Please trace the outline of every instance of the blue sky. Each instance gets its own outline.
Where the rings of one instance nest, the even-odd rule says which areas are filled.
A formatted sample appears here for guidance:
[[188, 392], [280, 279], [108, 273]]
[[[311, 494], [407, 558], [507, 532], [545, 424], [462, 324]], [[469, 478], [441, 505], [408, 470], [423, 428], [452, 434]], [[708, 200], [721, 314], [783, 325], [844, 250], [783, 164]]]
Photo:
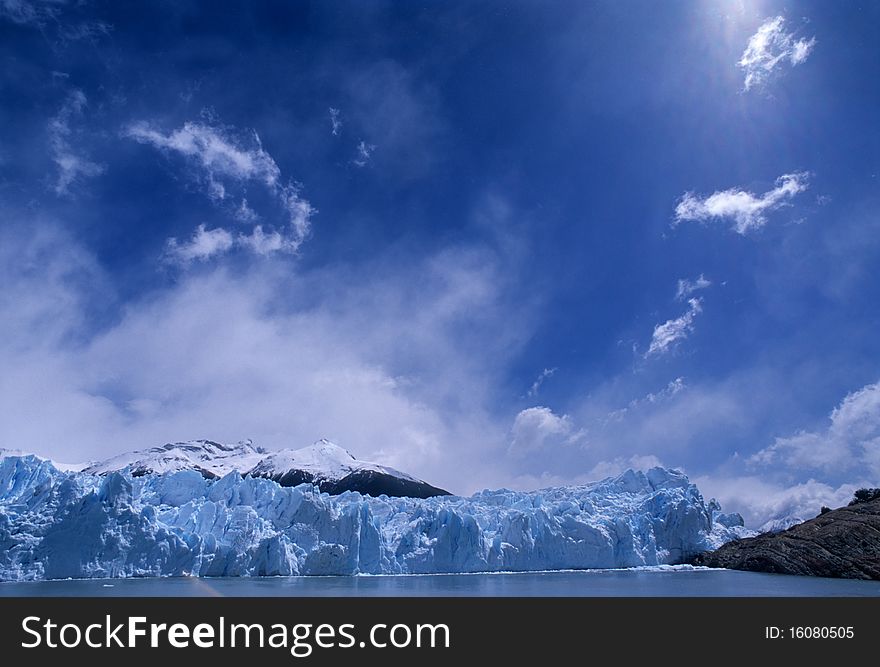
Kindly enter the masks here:
[[0, 443], [74, 461], [196, 436], [231, 441], [250, 437], [267, 447], [301, 446], [327, 436], [359, 456], [397, 466], [460, 493], [496, 486], [527, 488], [578, 482], [656, 463], [680, 468], [751, 524], [844, 502], [857, 484], [880, 484], [880, 280], [878, 80], [880, 8], [870, 3], [300, 2], [85, 2], [0, 0], [0, 317]]

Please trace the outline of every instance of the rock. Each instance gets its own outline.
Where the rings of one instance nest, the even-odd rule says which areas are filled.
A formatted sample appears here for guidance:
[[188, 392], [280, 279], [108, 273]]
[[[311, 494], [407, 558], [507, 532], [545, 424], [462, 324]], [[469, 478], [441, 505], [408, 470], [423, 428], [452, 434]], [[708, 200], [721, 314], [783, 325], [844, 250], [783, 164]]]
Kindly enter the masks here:
[[714, 551], [700, 554], [691, 561], [694, 565], [771, 573], [880, 580], [880, 499], [832, 510], [781, 532], [731, 541]]

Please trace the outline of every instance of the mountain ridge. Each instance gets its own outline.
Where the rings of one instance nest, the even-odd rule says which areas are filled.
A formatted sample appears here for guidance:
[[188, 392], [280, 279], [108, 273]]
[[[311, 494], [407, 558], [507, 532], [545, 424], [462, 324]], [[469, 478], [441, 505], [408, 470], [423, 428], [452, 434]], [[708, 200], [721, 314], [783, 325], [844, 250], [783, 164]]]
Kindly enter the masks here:
[[151, 474], [163, 474], [193, 469], [207, 479], [220, 479], [233, 470], [244, 476], [272, 479], [282, 486], [296, 486], [307, 482], [316, 486], [320, 491], [335, 495], [349, 491], [356, 491], [367, 495], [378, 496], [425, 498], [451, 494], [447, 491], [399, 470], [372, 462], [357, 459], [347, 450], [326, 439], [317, 440], [314, 444], [298, 449], [290, 448], [272, 451], [255, 445], [251, 439], [228, 445], [205, 439], [169, 443], [151, 448], [122, 453], [104, 460], [84, 465], [78, 470], [88, 474], [105, 475], [127, 469], [133, 477]]

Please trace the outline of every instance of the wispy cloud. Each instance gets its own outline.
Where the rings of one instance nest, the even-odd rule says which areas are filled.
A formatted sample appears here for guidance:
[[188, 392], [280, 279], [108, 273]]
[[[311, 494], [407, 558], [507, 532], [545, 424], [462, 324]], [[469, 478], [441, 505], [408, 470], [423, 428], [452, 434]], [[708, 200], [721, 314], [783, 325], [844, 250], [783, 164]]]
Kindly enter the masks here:
[[606, 461], [602, 461], [596, 464], [585, 477], [588, 480], [593, 481], [609, 477], [618, 475], [629, 469], [646, 471], [654, 467], [663, 466], [662, 460], [653, 455], [634, 455], [627, 458], [623, 457], [617, 457], [612, 460]]
[[358, 167], [365, 167], [370, 161], [371, 157], [377, 146], [361, 140], [356, 148], [356, 156], [352, 161], [353, 164]]
[[75, 151], [71, 142], [73, 132], [72, 123], [82, 115], [87, 103], [86, 95], [81, 90], [74, 90], [68, 96], [57, 114], [51, 118], [48, 124], [49, 141], [52, 158], [57, 167], [58, 172], [53, 189], [58, 196], [69, 195], [71, 187], [80, 179], [100, 175], [104, 170], [103, 166], [90, 160], [80, 152]]
[[84, 41], [95, 42], [101, 38], [110, 34], [113, 30], [113, 25], [100, 21], [86, 21], [77, 23], [61, 23], [58, 27], [58, 37], [61, 42], [69, 42]]
[[[366, 138], [365, 147], [372, 143], [379, 147], [383, 164], [395, 169], [397, 181], [419, 179], [427, 176], [430, 170], [445, 154], [440, 141], [449, 131], [448, 120], [443, 112], [443, 100], [436, 83], [419, 74], [417, 69], [409, 69], [390, 59], [384, 60], [357, 68], [344, 76], [342, 85], [347, 93], [346, 106], [346, 127], [357, 129], [357, 138]], [[351, 160], [352, 166], [357, 166], [356, 161], [367, 162], [364, 156], [354, 154]]]
[[340, 134], [343, 123], [341, 119], [341, 113], [339, 109], [331, 107], [328, 110], [331, 126], [331, 134], [336, 137]]
[[233, 247], [235, 241], [231, 233], [222, 228], [207, 230], [204, 224], [200, 224], [189, 241], [180, 242], [175, 238], [168, 239], [166, 246], [166, 253], [168, 258], [180, 263], [189, 263], [193, 261], [203, 261], [227, 252]]
[[733, 221], [733, 228], [737, 233], [745, 234], [752, 230], [762, 227], [767, 223], [766, 213], [784, 206], [787, 201], [808, 188], [809, 172], [796, 172], [780, 176], [775, 183], [775, 187], [759, 196], [740, 188], [733, 188], [717, 192], [705, 197], [701, 197], [692, 192], [685, 193], [676, 205], [673, 226], [686, 221], [704, 222], [710, 220], [729, 219]]
[[537, 395], [544, 381], [553, 376], [557, 370], [557, 368], [545, 368], [533, 383], [527, 393], [527, 397], [533, 397]]
[[259, 219], [259, 215], [252, 209], [248, 203], [247, 198], [243, 197], [234, 212], [234, 216], [237, 221], [244, 223], [253, 223]]
[[241, 233], [235, 235], [221, 228], [207, 231], [201, 226], [188, 242], [172, 238], [168, 242], [168, 257], [184, 260], [205, 259], [225, 253], [234, 247], [242, 247], [261, 255], [297, 252], [309, 233], [314, 210], [310, 203], [300, 195], [300, 186], [294, 182], [283, 184], [281, 170], [270, 154], [264, 149], [257, 133], [236, 133], [229, 128], [198, 122], [189, 122], [169, 133], [162, 132], [149, 123], [141, 121], [124, 128], [123, 135], [140, 143], [150, 145], [164, 153], [181, 155], [193, 166], [196, 178], [212, 201], [219, 204], [236, 198], [230, 189], [253, 181], [262, 184], [271, 194], [286, 216], [284, 224], [269, 229], [255, 222], [261, 218], [243, 196], [231, 210], [232, 217], [241, 223], [254, 225], [249, 234]]
[[685, 279], [679, 279], [677, 284], [676, 299], [682, 301], [688, 298], [697, 291], [709, 288], [712, 284], [711, 280], [706, 279], [702, 273], [695, 280]]
[[42, 30], [52, 27], [62, 43], [83, 40], [94, 40], [110, 33], [113, 28], [110, 24], [100, 21], [67, 22], [62, 14], [68, 6], [76, 6], [82, 2], [70, 3], [65, 0], [0, 0], [0, 19], [5, 19], [21, 26], [28, 26]]
[[702, 312], [702, 298], [688, 298], [689, 310], [679, 317], [655, 326], [649, 348], [645, 355], [647, 357], [659, 355], [669, 352], [674, 349], [678, 342], [686, 338], [693, 331], [695, 317]]
[[749, 461], [754, 464], [765, 465], [783, 464], [796, 469], [818, 471], [833, 475], [866, 471], [874, 478], [880, 478], [880, 382], [865, 386], [846, 396], [830, 414], [828, 427], [813, 431], [801, 431], [790, 437], [778, 438], [773, 444], [754, 455]]
[[240, 234], [236, 241], [240, 246], [248, 249], [258, 255], [266, 256], [278, 253], [296, 253], [301, 245], [301, 236], [295, 229], [293, 235], [283, 233], [277, 230], [266, 231], [262, 225], [256, 225], [248, 235]]
[[280, 177], [280, 170], [274, 160], [263, 148], [257, 134], [251, 133], [252, 146], [246, 148], [241, 141], [221, 128], [195, 122], [187, 122], [180, 128], [166, 135], [145, 122], [136, 122], [127, 127], [124, 132], [125, 136], [165, 151], [176, 152], [193, 160], [202, 168], [208, 180], [210, 196], [225, 199], [226, 193], [222, 180], [227, 177], [236, 180], [259, 180], [272, 189], [276, 186]]
[[764, 84], [777, 68], [786, 64], [794, 66], [804, 63], [817, 43], [815, 37], [808, 39], [797, 39], [794, 33], [786, 31], [784, 17], [776, 16], [765, 21], [750, 39], [746, 48], [737, 64], [745, 72], [744, 87], [746, 91]]
[[605, 421], [606, 424], [613, 421], [618, 421], [626, 417], [628, 413], [641, 407], [654, 404], [672, 398], [681, 392], [686, 389], [685, 377], [677, 377], [669, 382], [666, 386], [659, 390], [654, 392], [649, 392], [642, 397], [633, 399], [625, 407], [609, 412]]
[[57, 17], [63, 2], [32, 0], [0, 0], [0, 18], [4, 18], [20, 25], [29, 25], [42, 26], [48, 21]]
[[682, 377], [677, 377], [669, 382], [664, 388], [656, 392], [649, 392], [641, 401], [642, 403], [646, 402], [652, 404], [665, 399], [675, 396], [686, 388], [685, 379]]

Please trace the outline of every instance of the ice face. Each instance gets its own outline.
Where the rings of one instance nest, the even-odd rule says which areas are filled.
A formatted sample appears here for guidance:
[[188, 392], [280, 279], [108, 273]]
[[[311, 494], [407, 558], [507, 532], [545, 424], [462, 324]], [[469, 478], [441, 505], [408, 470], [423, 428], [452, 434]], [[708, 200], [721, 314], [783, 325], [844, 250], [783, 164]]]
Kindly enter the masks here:
[[484, 491], [469, 497], [444, 496], [425, 499], [372, 497], [350, 492], [332, 497], [307, 484], [287, 489], [268, 479], [243, 477], [235, 471], [212, 481], [192, 469], [133, 477], [125, 471], [100, 476], [58, 470], [49, 462], [30, 455], [0, 458], [0, 580], [145, 576], [223, 576], [434, 573], [627, 567], [676, 563], [689, 555], [737, 537], [744, 529], [712, 519], [720, 508], [707, 506], [696, 487], [680, 472], [658, 468], [642, 473], [633, 471], [589, 485], [548, 489], [534, 492]]

